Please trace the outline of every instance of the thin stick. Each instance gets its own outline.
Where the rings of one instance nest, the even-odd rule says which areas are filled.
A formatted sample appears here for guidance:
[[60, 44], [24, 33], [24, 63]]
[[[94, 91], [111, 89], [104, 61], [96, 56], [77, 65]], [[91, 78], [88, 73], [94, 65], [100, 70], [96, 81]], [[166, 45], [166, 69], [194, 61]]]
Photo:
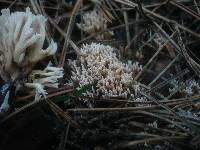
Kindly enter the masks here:
[[180, 55], [179, 53], [165, 68], [158, 74], [154, 80], [150, 83], [149, 84], [148, 86], [151, 86], [163, 75], [172, 65], [174, 63], [181, 57], [179, 57]]
[[139, 144], [147, 143], [158, 142], [169, 140], [181, 140], [189, 137], [187, 136], [167, 136], [163, 137], [158, 137], [150, 138], [139, 140], [128, 142], [128, 143], [123, 145], [121, 144], [116, 147], [115, 148], [115, 149], [129, 147]]
[[199, 15], [200, 15], [200, 10], [196, 1], [197, 0], [193, 0], [195, 6]]
[[[127, 45], [130, 45], [130, 35], [129, 26], [127, 25], [129, 21], [128, 20], [128, 15], [126, 11], [123, 11], [123, 14], [124, 20], [126, 27], [125, 25], [126, 35]], [[126, 7], [124, 5], [121, 6]]]
[[69, 42], [69, 41], [71, 34], [74, 23], [76, 17], [76, 13], [79, 9], [81, 5], [81, 0], [77, 0], [77, 1], [73, 9], [69, 22], [68, 28], [65, 36], [65, 40], [61, 55], [61, 57], [59, 61], [59, 65], [57, 66], [62, 67], [64, 66], [64, 64], [66, 55]]
[[144, 128], [142, 129], [147, 128], [155, 130], [162, 132], [168, 133], [181, 135], [186, 136], [187, 134], [180, 132], [175, 131], [167, 129], [160, 128], [147, 125], [143, 123], [134, 121], [129, 122], [130, 125], [135, 126], [140, 128]]
[[194, 17], [199, 20], [200, 20], [200, 15], [196, 13], [196, 12], [189, 8], [173, 0], [172, 0], [168, 2], [175, 6], [181, 9]]
[[[152, 106], [148, 106], [134, 107], [130, 107], [116, 108], [118, 107], [114, 108], [81, 108], [67, 109], [67, 111], [72, 112], [78, 112], [76, 111], [81, 112], [103, 112], [118, 111], [131, 111], [146, 110], [151, 110], [157, 108], [161, 108], [161, 106], [159, 105], [150, 105]], [[174, 102], [165, 104], [167, 106], [172, 106], [180, 104], [181, 104], [184, 102]], [[188, 103], [185, 101], [184, 103]]]
[[69, 42], [72, 47], [75, 51], [78, 57], [82, 56], [81, 55], [81, 52], [78, 46], [71, 40], [69, 40]]
[[74, 127], [79, 127], [78, 123], [73, 120], [72, 119], [69, 115], [69, 114], [63, 111], [60, 107], [50, 100], [46, 100], [45, 103], [46, 101], [48, 105], [49, 103], [49, 106], [63, 118], [67, 121]]

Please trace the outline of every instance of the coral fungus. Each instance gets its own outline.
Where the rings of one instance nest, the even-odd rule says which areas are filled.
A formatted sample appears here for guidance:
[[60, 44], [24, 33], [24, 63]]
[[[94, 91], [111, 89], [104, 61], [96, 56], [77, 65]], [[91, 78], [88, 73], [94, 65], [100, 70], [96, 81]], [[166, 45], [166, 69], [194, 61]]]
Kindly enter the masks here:
[[88, 93], [88, 94], [93, 95], [99, 95], [113, 97], [122, 97], [127, 98], [125, 97], [132, 95], [134, 91], [134, 87], [135, 83], [133, 83], [133, 79], [136, 74], [142, 69], [142, 66], [138, 64], [138, 62], [133, 63], [129, 60], [128, 63], [124, 63], [120, 61], [115, 52], [114, 48], [102, 44], [90, 43], [92, 44], [87, 44], [82, 46], [81, 50], [80, 65], [78, 65], [78, 60], [71, 62], [74, 71], [72, 73], [72, 79], [79, 82], [80, 87], [87, 84], [91, 84], [95, 81], [98, 81], [97, 82], [96, 91], [94, 88], [92, 93]]
[[[29, 74], [32, 74], [36, 71], [32, 71], [32, 70], [36, 63], [40, 61], [49, 56], [54, 55], [57, 50], [57, 44], [52, 40], [49, 46], [43, 50], [46, 33], [45, 28], [45, 24], [46, 20], [44, 16], [40, 15], [34, 15], [27, 7], [25, 12], [18, 12], [10, 13], [10, 9], [4, 9], [1, 11], [2, 15], [0, 17], [0, 73], [3, 80], [7, 82], [12, 81], [18, 80], [21, 74], [23, 73], [23, 76], [29, 76]], [[57, 78], [61, 78], [60, 74], [59, 76], [54, 77], [53, 79], [48, 77], [48, 79], [44, 81], [45, 80], [37, 80], [38, 86], [34, 86], [38, 92], [42, 90], [38, 90], [39, 87], [42, 88], [44, 83], [50, 87], [50, 84], [45, 83], [49, 79], [51, 84], [52, 81], [54, 86], [56, 80], [57, 82]], [[27, 83], [24, 85], [30, 87], [30, 83]]]

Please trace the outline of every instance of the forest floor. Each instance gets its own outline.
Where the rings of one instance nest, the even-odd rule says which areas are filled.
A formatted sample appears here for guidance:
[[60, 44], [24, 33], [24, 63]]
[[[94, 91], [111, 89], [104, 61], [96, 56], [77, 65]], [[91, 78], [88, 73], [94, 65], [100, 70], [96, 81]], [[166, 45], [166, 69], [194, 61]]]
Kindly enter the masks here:
[[[200, 149], [200, 48], [199, 44], [200, 40], [200, 0], [100, 0], [31, 0], [27, 1], [23, 0], [0, 0], [0, 9], [9, 8], [11, 12], [20, 11], [24, 11], [28, 6], [34, 14], [41, 14], [47, 19], [46, 30], [46, 40], [52, 39], [57, 43], [58, 47], [56, 54], [35, 67], [40, 68], [47, 64], [49, 60], [56, 66], [64, 68], [64, 76], [59, 82], [59, 88], [55, 89], [47, 89], [48, 94], [46, 98], [35, 102], [34, 98], [35, 94], [13, 94], [11, 98], [13, 102], [12, 110], [1, 119], [0, 124], [0, 150], [44, 150], [96, 150], [119, 149], [171, 150], [192, 149]], [[139, 68], [135, 74], [131, 83], [139, 85], [139, 90], [131, 89], [130, 93], [134, 93], [134, 97], [129, 95], [125, 97], [117, 96], [113, 97], [91, 94], [96, 89], [95, 85], [85, 85], [79, 88], [79, 84], [71, 86], [72, 66], [68, 60], [77, 60], [82, 57], [80, 53], [84, 44], [90, 44], [92, 43], [99, 43], [105, 45], [110, 45], [114, 50], [119, 60], [125, 63], [129, 61], [136, 63]], [[86, 15], [93, 11], [96, 13], [92, 19]]]

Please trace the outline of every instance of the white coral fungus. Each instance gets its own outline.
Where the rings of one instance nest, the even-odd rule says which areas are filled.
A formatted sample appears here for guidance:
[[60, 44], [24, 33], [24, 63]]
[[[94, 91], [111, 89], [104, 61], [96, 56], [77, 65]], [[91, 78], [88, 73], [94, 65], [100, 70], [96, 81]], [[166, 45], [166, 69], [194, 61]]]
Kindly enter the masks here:
[[41, 95], [46, 98], [46, 94], [48, 94], [44, 88], [46, 87], [57, 88], [58, 88], [58, 79], [63, 77], [63, 68], [59, 68], [50, 66], [50, 64], [43, 70], [33, 70], [31, 74], [29, 76], [32, 80], [32, 82], [30, 83], [26, 83], [25, 86], [36, 89], [36, 95], [35, 99], [41, 99], [37, 97]]
[[72, 77], [71, 77], [74, 81], [78, 81], [81, 88], [84, 85], [91, 84], [95, 81], [97, 81], [96, 91], [93, 88], [93, 92], [89, 94], [91, 95], [100, 95], [108, 97], [122, 97], [127, 98], [128, 95], [134, 94], [134, 90], [132, 90], [134, 86], [133, 79], [136, 74], [140, 71], [142, 67], [137, 63], [139, 62], [133, 63], [129, 60], [128, 63], [124, 63], [120, 61], [117, 57], [115, 51], [114, 53], [114, 48], [101, 44], [91, 43], [93, 44], [88, 44], [84, 45], [81, 49], [80, 65], [78, 65], [78, 60], [71, 62], [72, 65], [74, 70], [72, 73]]
[[22, 69], [25, 65], [30, 67], [25, 67], [30, 70], [31, 66], [32, 66], [39, 61], [50, 55], [52, 55], [56, 52], [57, 48], [57, 44], [52, 41], [47, 49], [43, 50], [43, 47], [46, 33], [45, 30], [45, 24], [46, 20], [44, 16], [40, 15], [35, 15], [31, 13], [28, 7], [25, 12], [18, 12], [10, 13], [10, 9], [4, 9], [1, 11], [2, 15], [0, 17], [0, 57], [1, 75], [4, 80], [8, 80], [12, 79], [13, 80], [19, 76], [20, 69]]
[[[84, 23], [77, 23], [77, 27], [86, 32], [89, 34], [94, 34], [94, 33], [102, 31], [107, 30], [107, 26], [108, 22], [101, 11], [97, 9], [93, 9], [95, 10], [88, 12], [83, 15], [83, 19]], [[97, 35], [96, 38], [97, 39], [101, 40], [111, 36], [113, 35], [113, 32], [111, 31], [110, 31], [100, 34]]]
[[[1, 11], [2, 15], [0, 17], [0, 72], [1, 76], [4, 81], [14, 81], [19, 79], [20, 74], [28, 76], [32, 76], [39, 75], [39, 77], [30, 82], [23, 84], [28, 87], [35, 89], [37, 99], [41, 99], [41, 95], [45, 97], [47, 93], [43, 87], [50, 87], [57, 88], [58, 84], [57, 82], [59, 78], [62, 78], [63, 74], [63, 69], [59, 68], [48, 66], [42, 71], [36, 70], [32, 72], [32, 69], [36, 63], [51, 55], [55, 54], [57, 50], [57, 44], [52, 40], [47, 48], [43, 49], [46, 33], [45, 28], [45, 24], [46, 20], [44, 16], [40, 15], [34, 15], [28, 7], [25, 12], [18, 12], [10, 13], [10, 9], [4, 9]], [[16, 87], [21, 87], [21, 85], [17, 84]]]

